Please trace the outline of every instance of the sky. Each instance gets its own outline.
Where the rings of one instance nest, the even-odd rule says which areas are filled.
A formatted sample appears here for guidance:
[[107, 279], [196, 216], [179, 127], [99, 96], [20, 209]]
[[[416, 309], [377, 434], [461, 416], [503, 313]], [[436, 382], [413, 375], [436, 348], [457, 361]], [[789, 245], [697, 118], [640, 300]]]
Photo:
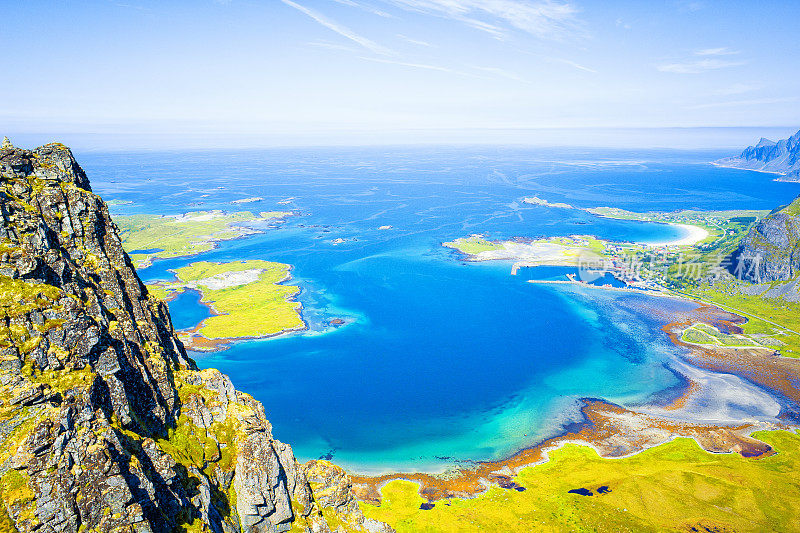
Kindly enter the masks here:
[[525, 132], [585, 130], [647, 128], [762, 128], [775, 134], [800, 129], [800, 41], [797, 37], [800, 1], [751, 2], [696, 0], [601, 1], [583, 0], [91, 0], [76, 1], [0, 0], [0, 44], [3, 50], [4, 81], [0, 86], [0, 135], [134, 138], [260, 138], [267, 144], [338, 144], [371, 142], [437, 142], [451, 138], [474, 142], [526, 138]]

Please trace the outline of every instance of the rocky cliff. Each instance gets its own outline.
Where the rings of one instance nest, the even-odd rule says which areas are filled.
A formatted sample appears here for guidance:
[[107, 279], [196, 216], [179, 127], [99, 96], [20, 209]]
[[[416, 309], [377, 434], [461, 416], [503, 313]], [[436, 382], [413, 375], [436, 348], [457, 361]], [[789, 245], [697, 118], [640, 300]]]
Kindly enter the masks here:
[[721, 166], [777, 173], [785, 176], [782, 181], [792, 181], [800, 179], [800, 130], [794, 136], [776, 142], [763, 138], [755, 145], [747, 148], [738, 156], [719, 160], [714, 163]]
[[758, 283], [786, 280], [790, 280], [800, 275], [800, 196], [789, 205], [775, 210], [756, 224], [749, 232], [742, 242], [737, 255], [734, 273], [747, 280]]
[[0, 207], [3, 219], [0, 254], [0, 530], [49, 532], [174, 531], [255, 532], [311, 531], [389, 531], [383, 524], [363, 519], [342, 471], [326, 463], [298, 465], [290, 446], [274, 439], [262, 405], [234, 388], [228, 377], [214, 370], [198, 370], [175, 335], [166, 305], [148, 294], [124, 250], [104, 202], [92, 192], [89, 181], [67, 147], [54, 143], [31, 151], [14, 148], [7, 140], [0, 150]]

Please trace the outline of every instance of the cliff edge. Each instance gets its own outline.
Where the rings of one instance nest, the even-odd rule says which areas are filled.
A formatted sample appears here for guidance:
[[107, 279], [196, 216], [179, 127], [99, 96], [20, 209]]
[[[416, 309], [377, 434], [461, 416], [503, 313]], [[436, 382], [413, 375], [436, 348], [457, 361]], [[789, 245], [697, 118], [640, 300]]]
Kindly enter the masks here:
[[262, 404], [235, 389], [228, 377], [215, 370], [198, 370], [175, 335], [166, 304], [148, 294], [125, 251], [103, 200], [93, 193], [86, 175], [65, 145], [49, 144], [31, 151], [15, 148], [6, 139], [0, 149], [0, 208], [3, 220], [0, 246], [0, 530], [49, 532], [174, 531], [252, 532], [316, 531], [391, 531], [386, 525], [363, 518], [349, 487], [349, 477], [328, 463], [298, 464], [290, 446], [274, 439]]

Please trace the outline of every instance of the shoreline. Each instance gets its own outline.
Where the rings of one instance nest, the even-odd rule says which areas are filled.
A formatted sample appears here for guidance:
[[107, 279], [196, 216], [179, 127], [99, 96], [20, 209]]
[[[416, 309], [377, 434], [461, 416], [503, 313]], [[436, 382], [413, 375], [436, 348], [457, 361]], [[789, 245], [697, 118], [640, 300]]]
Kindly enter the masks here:
[[[639, 412], [597, 399], [581, 398], [583, 421], [573, 425], [562, 433], [525, 448], [506, 458], [492, 461], [476, 461], [467, 467], [456, 467], [443, 473], [434, 474], [421, 472], [391, 473], [373, 476], [349, 473], [358, 500], [378, 506], [382, 498], [381, 489], [394, 480], [406, 480], [419, 485], [418, 493], [429, 502], [450, 498], [472, 498], [485, 493], [491, 486], [512, 480], [521, 470], [545, 463], [550, 452], [568, 444], [576, 444], [593, 448], [603, 459], [624, 459], [669, 442], [677, 438], [689, 438], [695, 440], [702, 449], [710, 453], [737, 453], [747, 458], [760, 458], [774, 453], [769, 445], [750, 436], [755, 431], [764, 430], [787, 429], [789, 424], [742, 423], [734, 425], [706, 424], [677, 420]], [[679, 409], [686, 396], [694, 390], [693, 383], [688, 381], [684, 393], [669, 403]]]
[[[277, 332], [271, 334], [252, 336], [209, 338], [199, 334], [207, 319], [217, 316], [222, 316], [227, 313], [220, 313], [214, 306], [214, 300], [204, 301], [206, 294], [199, 286], [192, 286], [184, 284], [181, 292], [175, 291], [162, 301], [167, 302], [173, 301], [187, 290], [193, 290], [201, 295], [198, 304], [207, 308], [212, 314], [198, 323], [194, 327], [176, 331], [186, 350], [199, 353], [207, 354], [226, 350], [236, 343], [243, 342], [272, 339], [277, 337], [286, 336], [309, 330], [309, 325], [303, 315], [303, 304], [296, 298], [303, 289], [296, 285], [291, 285], [298, 288], [297, 292], [285, 298], [285, 301], [295, 303], [299, 306], [295, 310], [302, 324], [296, 326], [284, 328]], [[295, 266], [287, 264], [288, 268], [284, 277], [274, 284], [279, 285], [284, 285], [293, 280], [292, 271]], [[173, 268], [167, 271], [175, 274]], [[175, 275], [176, 283], [181, 282]], [[224, 264], [219, 261], [214, 264]]]
[[758, 169], [748, 168], [746, 167], [728, 164], [721, 163], [717, 161], [713, 161], [709, 164], [721, 168], [728, 168], [740, 170], [746, 170], [756, 172], [784, 176], [788, 173]]
[[710, 233], [705, 229], [699, 226], [679, 223], [663, 223], [667, 225], [680, 228], [687, 232], [684, 236], [670, 241], [645, 242], [641, 242], [638, 244], [644, 244], [651, 247], [678, 246], [691, 246], [704, 240], [710, 236]]
[[[270, 224], [274, 223], [282, 225], [286, 223], [286, 219], [292, 216], [298, 216], [294, 210], [289, 212], [279, 212], [282, 216], [266, 218], [256, 218], [249, 221], [231, 222], [228, 228], [240, 228], [238, 235], [227, 237], [209, 235], [207, 239], [196, 244], [208, 244], [210, 249], [196, 251], [192, 250], [167, 257], [158, 257], [158, 251], [154, 254], [133, 254], [137, 255], [144, 255], [145, 257], [137, 260], [135, 266], [138, 271], [152, 267], [156, 261], [169, 260], [194, 257], [218, 249], [223, 242], [240, 240], [254, 235], [265, 234], [267, 229], [277, 229], [275, 228], [259, 228], [246, 225], [260, 222]], [[154, 215], [163, 218], [173, 218], [179, 220], [197, 212], [193, 211], [187, 211], [180, 214]], [[144, 215], [149, 215], [149, 213], [121, 215], [119, 217], [128, 217]], [[231, 214], [221, 210], [211, 210], [218, 211], [225, 216]], [[256, 216], [252, 211], [242, 211], [250, 214]], [[129, 259], [131, 254], [126, 250], [125, 252]]]
[[739, 166], [723, 164], [716, 162], [711, 162], [712, 165], [721, 168], [726, 168], [756, 172], [775, 175], [776, 177], [771, 181], [785, 183], [800, 183], [800, 178], [787, 179], [783, 179], [790, 175], [798, 172], [797, 170], [789, 172], [782, 172], [759, 169], [748, 168]]
[[[584, 247], [578, 245], [570, 246], [558, 243], [541, 243], [533, 242], [526, 243], [508, 240], [504, 241], [489, 241], [504, 246], [503, 250], [480, 252], [469, 252], [441, 241], [440, 246], [448, 248], [459, 254], [460, 261], [476, 263], [494, 261], [513, 261], [512, 274], [516, 273], [517, 268], [522, 267], [550, 266], [571, 267], [578, 266], [581, 260], [582, 254], [590, 253], [602, 257]], [[673, 240], [651, 242], [645, 241], [628, 241], [602, 240], [593, 235], [585, 235], [607, 245], [614, 246], [636, 245], [654, 248], [693, 246], [707, 239], [712, 233], [700, 226], [688, 224], [665, 222], [653, 222], [651, 223], [676, 227], [684, 231], [684, 235]], [[540, 249], [541, 257], [526, 257], [518, 252], [508, 248], [513, 245], [518, 246], [522, 244], [548, 246], [558, 246], [568, 250], [576, 251], [575, 255], [567, 255], [557, 256]], [[601, 215], [595, 215], [605, 218], [612, 218]]]
[[[633, 218], [614, 216], [614, 214], [598, 211], [606, 208], [582, 208], [563, 203], [552, 203], [546, 200], [536, 197], [525, 198], [524, 202], [532, 205], [560, 209], [575, 209], [586, 212], [596, 217], [635, 222], [660, 224], [682, 228], [687, 232], [685, 236], [669, 241], [656, 241], [655, 243], [640, 241], [628, 241], [635, 244], [639, 244], [656, 247], [671, 246], [690, 246], [702, 241], [709, 237], [710, 233], [703, 227], [691, 224], [644, 219], [642, 218]], [[614, 244], [618, 244], [626, 241], [615, 241], [611, 240], [607, 243]], [[631, 214], [645, 215], [648, 213], [632, 213]]]
[[597, 285], [571, 279], [568, 274], [568, 280], [527, 280], [527, 283], [547, 285], [569, 285], [609, 291], [624, 292], [633, 292], [649, 296], [660, 297], [670, 297], [678, 299], [690, 299], [674, 294], [667, 290], [643, 289], [638, 287], [634, 287], [629, 285], [625, 287], [616, 287], [609, 285]]
[[[221, 338], [210, 339], [200, 335], [188, 337], [185, 341], [181, 339], [184, 344], [185, 349], [192, 352], [206, 354], [223, 351], [238, 343], [273, 339], [278, 337], [287, 336], [309, 330], [307, 322], [301, 317], [303, 325], [299, 325], [293, 328], [287, 328], [277, 333], [260, 336]], [[199, 329], [199, 325], [191, 330], [182, 330], [182, 332], [195, 332]], [[192, 341], [187, 343], [186, 341]]]
[[[547, 462], [549, 452], [569, 443], [589, 446], [606, 459], [629, 457], [681, 437], [694, 439], [701, 448], [710, 453], [737, 453], [746, 458], [759, 458], [774, 453], [770, 446], [750, 436], [755, 431], [766, 429], [785, 429], [796, 426], [796, 419], [786, 413], [787, 403], [800, 403], [800, 391], [793, 385], [800, 376], [800, 361], [772, 355], [768, 349], [709, 347], [684, 343], [679, 339], [686, 324], [701, 322], [711, 325], [723, 323], [735, 331], [748, 319], [725, 310], [675, 293], [647, 293], [694, 301], [698, 305], [693, 311], [679, 314], [661, 328], [675, 346], [686, 348], [688, 353], [677, 357], [692, 367], [718, 374], [732, 374], [782, 401], [777, 422], [702, 423], [678, 416], [693, 398], [700, 395], [702, 385], [686, 376], [682, 392], [662, 405], [655, 405], [665, 413], [649, 413], [634, 407], [629, 409], [599, 399], [581, 398], [583, 421], [564, 428], [564, 432], [521, 450], [504, 459], [492, 461], [477, 461], [467, 467], [453, 467], [443, 473], [399, 472], [376, 475], [350, 474], [358, 500], [378, 506], [382, 498], [381, 489], [389, 482], [402, 479], [419, 485], [418, 493], [430, 503], [445, 498], [471, 498], [484, 493], [493, 485], [505, 486], [523, 469]], [[554, 283], [586, 285], [597, 289], [645, 292], [635, 289], [596, 286], [570, 281], [529, 280], [533, 283]]]
[[[595, 449], [600, 456], [606, 458], [621, 458], [631, 456], [679, 437], [693, 438], [704, 450], [714, 453], [739, 453], [746, 457], [760, 457], [771, 452], [769, 446], [749, 437], [751, 432], [768, 427], [764, 423], [714, 424], [693, 422], [689, 420], [661, 416], [626, 408], [601, 400], [581, 397], [583, 421], [563, 427], [560, 433], [499, 460], [466, 462], [469, 466], [454, 466], [444, 473], [434, 474], [422, 472], [414, 473], [393, 472], [375, 476], [351, 474], [359, 500], [375, 503], [381, 500], [380, 488], [396, 479], [403, 479], [417, 483], [421, 494], [429, 501], [450, 497], [468, 497], [482, 494], [492, 485], [506, 482], [523, 468], [535, 466], [548, 460], [548, 452], [570, 443], [585, 445]], [[227, 349], [234, 343], [268, 339], [309, 329], [301, 313], [302, 327], [284, 330], [268, 336], [209, 339], [199, 336], [194, 338], [204, 347], [188, 344], [187, 349], [209, 353]], [[678, 414], [685, 408], [688, 400], [698, 392], [699, 384], [687, 378], [682, 391], [665, 403], [652, 403], [664, 410]], [[572, 281], [528, 280], [532, 283], [556, 283], [575, 284], [597, 289], [621, 291], [634, 291], [645, 295], [691, 299], [668, 291], [645, 290], [633, 287], [600, 286]], [[661, 244], [643, 243], [652, 246], [681, 245], [694, 238], [690, 244], [706, 238], [709, 232], [697, 226], [666, 223], [687, 229], [688, 234], [678, 239]], [[488, 261], [492, 258], [479, 258], [456, 249], [460, 253], [467, 256], [466, 261]], [[677, 339], [670, 338], [675, 345], [682, 346], [679, 333]], [[704, 368], [692, 359], [685, 359], [688, 364]], [[291, 280], [291, 274], [287, 273], [281, 283]], [[213, 304], [200, 301], [214, 312]], [[690, 349], [695, 350], [706, 348], [692, 345]], [[202, 322], [191, 331], [198, 331], [202, 326]], [[701, 310], [704, 304], [696, 302]]]

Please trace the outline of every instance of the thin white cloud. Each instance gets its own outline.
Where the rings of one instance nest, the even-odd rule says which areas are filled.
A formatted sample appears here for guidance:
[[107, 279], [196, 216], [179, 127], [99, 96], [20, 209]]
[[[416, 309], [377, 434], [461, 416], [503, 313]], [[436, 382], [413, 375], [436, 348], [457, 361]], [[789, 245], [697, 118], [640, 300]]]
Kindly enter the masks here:
[[493, 67], [489, 67], [469, 66], [469, 68], [491, 75], [489, 76], [476, 74], [439, 65], [403, 61], [372, 57], [366, 57], [362, 56], [361, 59], [382, 64], [396, 65], [410, 68], [442, 72], [465, 77], [488, 80], [496, 78], [505, 78], [510, 79], [524, 83], [529, 83], [514, 74], [499, 68]]
[[714, 95], [725, 96], [730, 96], [739, 95], [758, 90], [765, 86], [759, 83], [736, 83], [731, 85], [726, 86], [714, 91]]
[[735, 50], [731, 50], [726, 47], [719, 47], [717, 48], [710, 48], [698, 50], [694, 52], [695, 55], [700, 56], [721, 56], [736, 55], [741, 52]]
[[745, 61], [734, 61], [710, 58], [712, 59], [704, 59], [679, 63], [673, 63], [660, 65], [656, 66], [658, 70], [664, 72], [682, 74], [696, 74], [716, 70], [744, 65]]
[[372, 6], [366, 5], [356, 2], [353, 0], [333, 0], [340, 4], [349, 6], [357, 8], [381, 17], [386, 18], [393, 18], [391, 14], [381, 10], [373, 8]]
[[459, 21], [499, 38], [504, 37], [512, 29], [520, 30], [540, 38], [562, 39], [569, 35], [582, 33], [576, 17], [578, 10], [570, 4], [562, 1], [548, 0], [535, 1], [531, 0], [383, 0], [396, 6], [407, 10], [434, 15]]
[[139, 5], [134, 5], [118, 2], [113, 3], [118, 7], [124, 8], [133, 9], [141, 11], [149, 11], [149, 10]]
[[380, 55], [395, 55], [392, 51], [358, 34], [346, 27], [335, 22], [327, 18], [321, 14], [311, 9], [297, 3], [291, 0], [280, 0], [285, 4], [303, 13], [318, 23], [327, 28], [373, 52]]
[[697, 105], [689, 107], [689, 109], [702, 109], [731, 107], [754, 106], [760, 105], [779, 104], [798, 101], [800, 97], [793, 96], [793, 97], [766, 98], [760, 99], [741, 100], [722, 102], [715, 102]]
[[703, 9], [706, 7], [704, 2], [699, 1], [683, 0], [678, 0], [677, 5], [679, 11], [688, 12], [694, 13]]
[[398, 37], [409, 43], [414, 44], [420, 46], [430, 47], [433, 46], [429, 43], [425, 41], [415, 39], [402, 34], [397, 34], [397, 38]]

